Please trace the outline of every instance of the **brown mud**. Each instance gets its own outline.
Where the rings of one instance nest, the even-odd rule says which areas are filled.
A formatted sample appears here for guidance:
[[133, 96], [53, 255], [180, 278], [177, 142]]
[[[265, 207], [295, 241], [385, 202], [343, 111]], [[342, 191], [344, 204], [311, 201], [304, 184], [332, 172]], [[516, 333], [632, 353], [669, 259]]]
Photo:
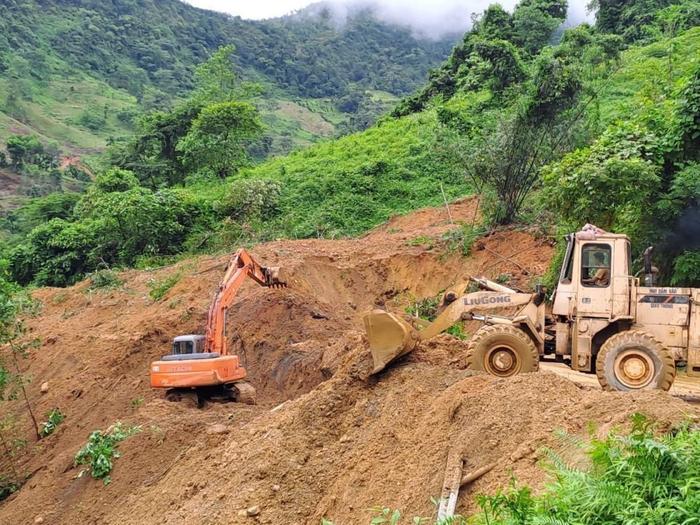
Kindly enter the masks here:
[[[454, 450], [463, 456], [468, 471], [495, 462], [495, 468], [462, 491], [457, 511], [468, 513], [475, 509], [473, 495], [506, 486], [512, 475], [539, 488], [547, 476], [538, 464], [543, 447], [562, 448], [556, 429], [583, 435], [591, 423], [601, 432], [625, 423], [631, 413], [644, 412], [666, 425], [698, 414], [697, 409], [662, 392], [629, 395], [603, 392], [551, 374], [531, 374], [504, 381], [465, 370], [466, 343], [445, 334], [432, 340], [376, 377], [369, 377], [370, 359], [362, 332], [361, 315], [377, 305], [400, 311], [417, 300], [430, 297], [473, 274], [507, 278], [510, 285], [527, 290], [546, 269], [553, 252], [549, 243], [522, 229], [499, 231], [482, 239], [467, 258], [441, 238], [457, 226], [450, 223], [443, 207], [398, 217], [358, 239], [278, 241], [256, 246], [252, 251], [263, 264], [282, 266], [288, 289], [263, 289], [247, 282], [228, 315], [234, 351], [242, 356], [260, 400], [257, 406], [211, 403], [200, 410], [165, 401], [148, 386], [148, 364], [167, 352], [173, 335], [201, 332], [212, 293], [223, 273], [228, 257], [202, 257], [153, 271], [121, 272], [122, 286], [113, 290], [91, 290], [87, 281], [68, 289], [42, 289], [34, 292], [43, 307], [28, 323], [32, 334], [43, 341], [26, 362], [30, 397], [40, 416], [57, 406], [67, 417], [56, 433], [36, 444], [32, 440], [18, 467], [33, 474], [23, 488], [0, 505], [0, 523], [215, 524], [223, 523], [318, 524], [324, 516], [341, 525], [368, 523], [372, 506], [400, 507], [407, 516], [434, 514], [430, 498], [439, 496], [447, 455]], [[92, 479], [71, 463], [92, 429], [107, 428], [117, 421], [141, 426], [142, 432], [122, 443], [108, 486]], [[177, 274], [178, 282], [159, 302], [149, 298], [149, 284]], [[472, 223], [476, 202], [468, 199], [451, 205], [453, 221]], [[259, 507], [257, 516], [244, 516], [250, 507]], [[49, 392], [41, 394], [38, 386], [47, 380]], [[10, 407], [23, 417], [19, 404]]]

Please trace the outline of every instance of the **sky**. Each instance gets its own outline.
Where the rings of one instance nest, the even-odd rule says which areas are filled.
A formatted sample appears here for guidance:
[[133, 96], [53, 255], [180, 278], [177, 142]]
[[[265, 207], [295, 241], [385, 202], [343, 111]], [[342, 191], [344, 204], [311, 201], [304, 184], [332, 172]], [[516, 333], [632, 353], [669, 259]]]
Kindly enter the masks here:
[[[336, 7], [337, 15], [341, 20], [348, 5], [357, 4], [376, 4], [378, 17], [386, 21], [412, 27], [417, 32], [432, 36], [439, 36], [445, 33], [466, 30], [470, 24], [470, 14], [480, 12], [496, 0], [330, 0]], [[227, 13], [249, 19], [262, 19], [284, 15], [313, 3], [315, 0], [184, 0], [198, 7]], [[588, 14], [585, 6], [589, 0], [569, 0], [569, 18], [571, 22], [592, 21], [592, 15]], [[517, 0], [501, 0], [500, 3], [510, 10]]]

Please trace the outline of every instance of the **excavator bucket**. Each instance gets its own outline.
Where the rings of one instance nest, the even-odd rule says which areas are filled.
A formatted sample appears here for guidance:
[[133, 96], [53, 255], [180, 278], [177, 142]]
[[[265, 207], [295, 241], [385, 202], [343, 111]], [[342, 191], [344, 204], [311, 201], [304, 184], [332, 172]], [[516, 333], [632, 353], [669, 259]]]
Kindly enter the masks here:
[[412, 326], [402, 319], [386, 311], [377, 309], [367, 314], [364, 318], [365, 327], [374, 364], [373, 375], [384, 369], [386, 365], [395, 359], [413, 350], [418, 340], [418, 334]]

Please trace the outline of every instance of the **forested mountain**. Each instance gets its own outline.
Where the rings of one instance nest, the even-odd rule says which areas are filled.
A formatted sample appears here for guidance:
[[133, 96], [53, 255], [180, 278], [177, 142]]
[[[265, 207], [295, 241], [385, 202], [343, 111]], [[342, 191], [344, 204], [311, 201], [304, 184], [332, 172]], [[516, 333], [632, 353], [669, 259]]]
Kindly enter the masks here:
[[[485, 10], [442, 66], [431, 72], [426, 84], [370, 129], [263, 162], [254, 160], [265, 134], [265, 110], [247, 83], [243, 66], [230, 67], [239, 50], [223, 47], [195, 70], [191, 91], [180, 96], [172, 107], [143, 114], [128, 141], [115, 142], [101, 159], [95, 179], [82, 194], [61, 193], [35, 199], [8, 215], [5, 224], [4, 266], [10, 279], [22, 283], [66, 285], [102, 268], [160, 264], [172, 256], [220, 250], [279, 237], [334, 237], [359, 234], [396, 213], [471, 193], [481, 194], [484, 224], [458, 226], [447, 238], [433, 240], [466, 250], [483, 229], [527, 222], [556, 237], [588, 223], [631, 235], [636, 251], [655, 242], [663, 279], [678, 285], [700, 285], [700, 245], [694, 232], [700, 216], [700, 8], [695, 0], [628, 2], [597, 0], [599, 24], [561, 29], [567, 10], [566, 0], [523, 0], [512, 13], [494, 5]], [[7, 146], [13, 170], [42, 171], [54, 158], [36, 137], [15, 137]]]
[[259, 100], [277, 142], [277, 152], [371, 122], [393, 97], [409, 93], [420, 85], [427, 71], [446, 57], [454, 38], [438, 41], [416, 38], [409, 29], [388, 25], [375, 18], [370, 9], [355, 10], [341, 28], [332, 20], [328, 11], [318, 7], [292, 16], [256, 22], [196, 8], [178, 0], [10, 0], [0, 3], [0, 140], [12, 132], [35, 132], [68, 147], [80, 150], [102, 148], [107, 139], [130, 133], [135, 114], [144, 109], [167, 108], [192, 90], [194, 69], [222, 45], [235, 45], [235, 67], [240, 78], [259, 83], [264, 91]]
[[421, 84], [428, 68], [444, 57], [451, 47], [449, 41], [436, 42], [416, 39], [407, 28], [394, 27], [378, 21], [369, 10], [358, 10], [349, 17], [345, 27], [338, 28], [331, 19], [330, 11], [321, 10], [318, 15], [299, 13], [294, 16], [262, 21], [245, 20], [195, 8], [178, 0], [120, 0], [107, 2], [99, 0], [11, 0], [0, 5], [0, 71], [19, 67], [16, 61], [26, 60], [33, 75], [46, 75], [61, 69], [52, 59], [60, 59], [77, 69], [94, 75], [142, 100], [149, 89], [157, 89], [165, 97], [184, 96], [192, 87], [192, 75], [195, 65], [205, 60], [219, 46], [232, 44], [236, 46], [236, 62], [244, 77], [268, 81], [290, 93], [309, 98], [348, 94], [355, 87], [384, 90], [396, 94], [406, 93]]

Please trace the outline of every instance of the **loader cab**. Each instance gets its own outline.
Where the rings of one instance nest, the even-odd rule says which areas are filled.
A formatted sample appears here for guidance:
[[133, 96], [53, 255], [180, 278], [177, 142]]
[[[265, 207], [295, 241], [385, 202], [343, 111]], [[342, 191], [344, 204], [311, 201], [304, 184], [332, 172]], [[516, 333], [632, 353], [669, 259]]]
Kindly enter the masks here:
[[634, 279], [631, 275], [631, 249], [629, 239], [624, 235], [607, 233], [599, 230], [578, 232], [566, 236], [567, 245], [554, 300], [553, 315], [572, 320], [577, 317], [597, 318], [610, 320], [630, 315], [630, 290]]
[[204, 352], [204, 345], [205, 337], [201, 335], [183, 335], [183, 336], [174, 337], [171, 355], [183, 355], [196, 354]]

